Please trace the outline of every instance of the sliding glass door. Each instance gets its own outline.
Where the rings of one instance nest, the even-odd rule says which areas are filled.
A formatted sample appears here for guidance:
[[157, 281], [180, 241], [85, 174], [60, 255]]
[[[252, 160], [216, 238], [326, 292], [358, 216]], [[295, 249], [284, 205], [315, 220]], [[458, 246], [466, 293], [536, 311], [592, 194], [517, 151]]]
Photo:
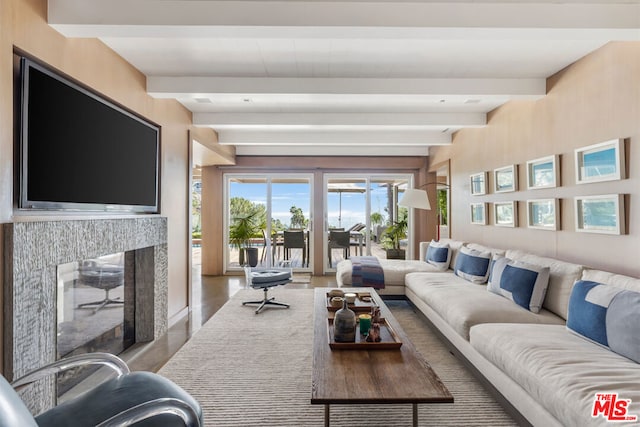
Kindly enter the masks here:
[[[397, 205], [400, 196], [412, 182], [412, 175], [384, 175], [326, 174], [324, 182], [325, 217], [324, 226], [324, 249], [323, 263], [325, 272], [335, 271], [337, 263], [350, 256], [371, 255], [380, 258], [387, 258], [393, 249], [404, 250], [407, 260], [411, 253], [406, 254], [407, 242], [411, 234], [409, 211]], [[391, 225], [400, 230], [392, 239], [387, 232]], [[392, 256], [399, 257], [397, 250]]]
[[239, 270], [245, 265], [264, 267], [277, 266], [290, 266], [299, 271], [309, 271], [312, 266], [312, 235], [311, 231], [312, 223], [312, 175], [306, 174], [225, 174], [225, 204], [226, 208], [225, 225], [225, 271]]

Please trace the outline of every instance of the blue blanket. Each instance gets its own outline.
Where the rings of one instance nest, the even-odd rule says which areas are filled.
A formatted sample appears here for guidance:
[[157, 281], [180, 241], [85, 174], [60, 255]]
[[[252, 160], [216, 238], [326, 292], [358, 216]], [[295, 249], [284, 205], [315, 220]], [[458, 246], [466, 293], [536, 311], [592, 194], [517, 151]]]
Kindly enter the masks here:
[[350, 258], [352, 265], [352, 286], [357, 287], [363, 286], [366, 287], [372, 287], [376, 289], [384, 289], [384, 273], [377, 258], [373, 256], [355, 256]]

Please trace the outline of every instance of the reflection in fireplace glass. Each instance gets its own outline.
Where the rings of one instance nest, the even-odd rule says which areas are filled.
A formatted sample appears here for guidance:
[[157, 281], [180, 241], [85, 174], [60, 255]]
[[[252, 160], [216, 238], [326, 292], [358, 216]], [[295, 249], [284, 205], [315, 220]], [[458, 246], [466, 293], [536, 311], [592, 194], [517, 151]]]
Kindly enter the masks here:
[[[57, 354], [58, 358], [97, 351], [118, 354], [134, 342], [133, 322], [133, 291], [125, 283], [125, 252], [90, 259], [59, 265], [57, 271]], [[67, 375], [60, 375], [58, 379], [58, 396], [62, 395], [91, 372], [87, 371], [82, 375], [71, 372]]]

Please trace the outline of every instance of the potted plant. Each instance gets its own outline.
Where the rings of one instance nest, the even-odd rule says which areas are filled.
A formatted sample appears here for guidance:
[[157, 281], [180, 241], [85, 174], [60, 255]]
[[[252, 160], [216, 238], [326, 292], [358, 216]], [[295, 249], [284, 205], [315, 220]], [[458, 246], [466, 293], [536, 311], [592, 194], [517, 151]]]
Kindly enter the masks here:
[[382, 244], [386, 251], [386, 259], [405, 259], [405, 250], [400, 248], [400, 241], [406, 237], [408, 224], [406, 217], [397, 221], [394, 221], [392, 225], [388, 227], [383, 236]]
[[[252, 238], [258, 235], [260, 231], [259, 216], [259, 211], [255, 209], [247, 213], [239, 215], [232, 219], [233, 222], [230, 228], [229, 233], [230, 243], [234, 245], [239, 251], [239, 265], [249, 264], [253, 268], [258, 264], [258, 248], [251, 247], [250, 243]], [[245, 261], [245, 252], [246, 254], [246, 264]]]

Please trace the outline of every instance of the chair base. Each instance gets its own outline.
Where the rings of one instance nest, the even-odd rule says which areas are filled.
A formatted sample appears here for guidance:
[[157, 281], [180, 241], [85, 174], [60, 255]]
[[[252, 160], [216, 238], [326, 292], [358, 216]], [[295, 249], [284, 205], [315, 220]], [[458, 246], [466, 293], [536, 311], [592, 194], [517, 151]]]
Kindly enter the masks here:
[[270, 298], [267, 296], [268, 288], [263, 288], [264, 292], [264, 296], [263, 300], [255, 301], [247, 301], [242, 303], [242, 305], [250, 305], [259, 304], [259, 307], [255, 311], [256, 314], [259, 314], [262, 309], [267, 305], [272, 306], [276, 306], [278, 307], [289, 308], [291, 305], [283, 303], [274, 301], [275, 297]]
[[[109, 298], [105, 298], [104, 300], [91, 302], [80, 304], [76, 307], [80, 309], [87, 308], [94, 308], [94, 314], [98, 312], [101, 309], [109, 305], [123, 305], [125, 301], [114, 300]], [[91, 306], [98, 306], [94, 307]]]

